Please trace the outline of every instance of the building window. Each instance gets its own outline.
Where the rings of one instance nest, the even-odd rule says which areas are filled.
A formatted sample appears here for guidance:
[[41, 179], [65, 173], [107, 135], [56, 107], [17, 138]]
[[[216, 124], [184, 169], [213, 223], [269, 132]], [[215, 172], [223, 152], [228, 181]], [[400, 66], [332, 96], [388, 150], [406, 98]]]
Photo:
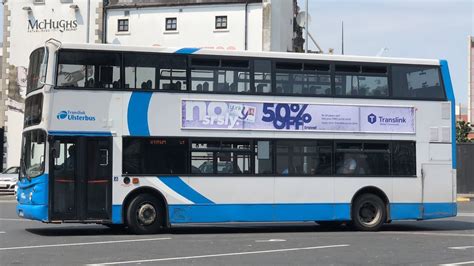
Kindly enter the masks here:
[[177, 18], [166, 18], [166, 30], [169, 31], [173, 31], [177, 30]]
[[216, 16], [215, 23], [215, 28], [218, 29], [227, 29], [227, 16]]
[[127, 19], [119, 19], [118, 22], [118, 32], [128, 32], [129, 30], [129, 20]]

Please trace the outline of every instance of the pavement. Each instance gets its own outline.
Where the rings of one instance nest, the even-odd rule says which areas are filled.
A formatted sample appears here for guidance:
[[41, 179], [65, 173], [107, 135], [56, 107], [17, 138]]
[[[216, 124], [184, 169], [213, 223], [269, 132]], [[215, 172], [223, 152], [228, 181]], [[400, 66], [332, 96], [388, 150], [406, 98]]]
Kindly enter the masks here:
[[403, 221], [385, 225], [380, 232], [355, 232], [345, 227], [329, 230], [312, 223], [258, 224], [191, 225], [175, 227], [161, 234], [144, 236], [130, 235], [123, 231], [113, 230], [101, 225], [65, 224], [55, 225], [20, 219], [15, 215], [15, 203], [11, 197], [0, 196], [0, 265], [79, 265], [90, 264], [113, 265], [117, 264], [172, 265], [360, 265], [438, 265], [442, 264], [459, 265], [474, 265], [474, 202], [461, 202], [458, 206], [459, 216], [451, 218], [427, 221]]

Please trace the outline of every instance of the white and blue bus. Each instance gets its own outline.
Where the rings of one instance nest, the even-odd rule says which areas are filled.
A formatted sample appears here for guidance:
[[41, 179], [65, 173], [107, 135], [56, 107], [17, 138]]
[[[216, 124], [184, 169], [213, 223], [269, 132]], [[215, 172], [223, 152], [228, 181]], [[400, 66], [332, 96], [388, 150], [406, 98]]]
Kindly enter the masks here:
[[447, 62], [443, 60], [410, 59], [268, 52], [224, 51], [187, 48], [180, 49], [92, 44], [65, 44], [52, 40], [31, 53], [28, 79], [17, 212], [19, 216], [48, 223], [96, 223], [128, 227], [131, 232], [142, 234], [159, 232], [162, 228], [185, 223], [267, 222], [293, 222], [314, 221], [322, 225], [352, 224], [357, 230], [377, 230], [386, 222], [409, 219], [421, 220], [455, 216], [457, 212], [456, 197], [456, 179], [454, 99]]

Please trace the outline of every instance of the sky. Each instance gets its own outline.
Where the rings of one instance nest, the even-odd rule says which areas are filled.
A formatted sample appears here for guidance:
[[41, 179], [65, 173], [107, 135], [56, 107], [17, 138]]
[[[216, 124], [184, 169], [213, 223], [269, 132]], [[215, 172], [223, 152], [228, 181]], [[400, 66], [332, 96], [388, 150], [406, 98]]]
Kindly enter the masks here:
[[[308, 30], [325, 52], [334, 47], [336, 55], [341, 53], [341, 22], [344, 21], [344, 54], [375, 56], [384, 48], [389, 49], [382, 55], [389, 57], [424, 58], [433, 59], [447, 59], [457, 102], [467, 106], [468, 76], [468, 35], [474, 35], [474, 0], [351, 0], [309, 0], [309, 13], [312, 18]], [[305, 0], [297, 0], [301, 10], [305, 10]], [[316, 50], [315, 46], [310, 43], [310, 49]]]
[[[448, 59], [455, 95], [458, 103], [467, 104], [467, 89], [468, 35], [474, 35], [474, 0], [314, 0], [308, 0], [311, 19], [309, 31], [326, 53], [329, 48], [334, 48], [336, 54], [341, 53], [341, 22], [344, 21], [344, 40], [345, 54], [354, 55], [366, 55], [370, 56], [378, 54], [381, 49], [388, 48], [382, 56], [398, 57], [441, 59]], [[3, 36], [3, 5], [0, 5], [0, 36]], [[305, 10], [305, 0], [297, 0], [301, 9]], [[315, 46], [310, 43], [310, 49], [316, 50]]]

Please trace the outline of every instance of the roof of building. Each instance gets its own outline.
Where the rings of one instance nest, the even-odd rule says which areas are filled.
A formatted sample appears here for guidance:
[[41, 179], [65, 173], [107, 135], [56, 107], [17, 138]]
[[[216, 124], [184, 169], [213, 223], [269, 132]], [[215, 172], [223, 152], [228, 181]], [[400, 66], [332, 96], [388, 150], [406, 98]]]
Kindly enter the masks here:
[[262, 3], [262, 0], [110, 0], [106, 7], [107, 8], [129, 8], [152, 7], [174, 7], [178, 6], [199, 5], [205, 5], [228, 4], [234, 4], [257, 3]]

